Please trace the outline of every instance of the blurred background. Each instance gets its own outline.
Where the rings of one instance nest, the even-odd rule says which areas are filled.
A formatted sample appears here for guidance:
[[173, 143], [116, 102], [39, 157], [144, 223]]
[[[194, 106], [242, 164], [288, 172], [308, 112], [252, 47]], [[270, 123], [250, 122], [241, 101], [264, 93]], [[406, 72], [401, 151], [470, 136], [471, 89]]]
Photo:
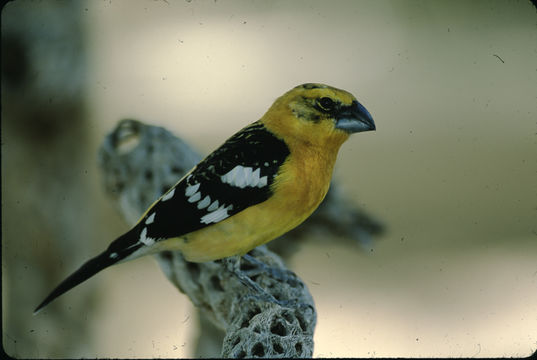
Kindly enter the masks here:
[[95, 155], [101, 142], [121, 118], [130, 117], [168, 128], [206, 155], [241, 127], [261, 117], [274, 99], [292, 87], [305, 82], [322, 82], [351, 91], [375, 118], [377, 132], [354, 135], [341, 149], [334, 176], [354, 201], [388, 227], [369, 252], [357, 245], [320, 237], [311, 239], [293, 258], [290, 267], [309, 285], [318, 309], [314, 357], [431, 356], [527, 356], [537, 348], [537, 11], [529, 1], [311, 1], [14, 1], [2, 9], [2, 295], [3, 347], [14, 357], [191, 357], [196, 331], [192, 304], [166, 280], [153, 258], [147, 257], [109, 269], [56, 301], [35, 317], [31, 312], [53, 286], [129, 227], [104, 193]]

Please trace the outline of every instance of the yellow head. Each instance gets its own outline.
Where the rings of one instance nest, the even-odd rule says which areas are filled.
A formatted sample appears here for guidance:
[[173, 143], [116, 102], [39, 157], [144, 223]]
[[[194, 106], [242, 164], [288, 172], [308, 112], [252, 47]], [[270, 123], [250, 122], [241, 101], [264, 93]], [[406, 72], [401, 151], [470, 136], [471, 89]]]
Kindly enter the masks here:
[[375, 125], [370, 114], [356, 99], [353, 95], [343, 90], [322, 84], [308, 83], [293, 88], [276, 100], [261, 120], [267, 128], [286, 139], [291, 139], [313, 146], [334, 146], [338, 148], [348, 137], [351, 133], [364, 131], [375, 130]]

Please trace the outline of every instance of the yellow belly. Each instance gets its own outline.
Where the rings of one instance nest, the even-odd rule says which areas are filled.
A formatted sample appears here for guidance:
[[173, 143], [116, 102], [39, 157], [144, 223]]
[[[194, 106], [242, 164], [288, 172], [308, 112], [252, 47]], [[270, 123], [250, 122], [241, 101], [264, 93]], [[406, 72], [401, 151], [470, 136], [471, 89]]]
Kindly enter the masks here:
[[250, 208], [227, 219], [217, 224], [187, 235], [176, 240], [181, 243], [180, 249], [184, 256], [189, 261], [200, 262], [208, 261], [245, 253], [258, 246], [276, 238], [300, 224], [306, 218], [308, 214], [300, 218], [291, 219], [288, 217], [277, 219], [266, 216], [266, 209], [270, 206], [268, 202], [264, 202], [269, 206], [264, 206], [260, 204]]

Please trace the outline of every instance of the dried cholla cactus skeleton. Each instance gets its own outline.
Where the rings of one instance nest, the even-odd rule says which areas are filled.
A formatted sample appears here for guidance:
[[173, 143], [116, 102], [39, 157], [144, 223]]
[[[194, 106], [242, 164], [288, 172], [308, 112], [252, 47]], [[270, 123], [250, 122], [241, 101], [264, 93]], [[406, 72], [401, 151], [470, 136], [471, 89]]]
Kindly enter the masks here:
[[[251, 279], [285, 305], [280, 305], [264, 301], [251, 296], [251, 290], [226, 268], [226, 264], [221, 261], [194, 263], [185, 261], [180, 252], [162, 252], [155, 256], [166, 276], [180, 291], [186, 294], [201, 313], [202, 335], [198, 344], [198, 355], [215, 356], [201, 350], [210, 342], [222, 344], [220, 356], [237, 358], [250, 357], [311, 357], [313, 353], [313, 337], [316, 320], [316, 313], [313, 300], [305, 284], [294, 273], [287, 269], [280, 257], [264, 245], [249, 252], [250, 259], [241, 259], [240, 267]], [[98, 155], [107, 191], [118, 203], [121, 212], [130, 224], [134, 224], [149, 205], [201, 160], [201, 156], [187, 144], [162, 127], [146, 125], [138, 121], [129, 119], [121, 121], [114, 131], [106, 137]], [[297, 245], [290, 246], [313, 232], [323, 231], [369, 243], [372, 235], [381, 231], [381, 225], [357, 209], [344, 198], [337, 186], [332, 186], [327, 198], [315, 213], [301, 226], [281, 238], [271, 242], [269, 247], [287, 257]], [[206, 338], [208, 333], [214, 334], [211, 341]]]

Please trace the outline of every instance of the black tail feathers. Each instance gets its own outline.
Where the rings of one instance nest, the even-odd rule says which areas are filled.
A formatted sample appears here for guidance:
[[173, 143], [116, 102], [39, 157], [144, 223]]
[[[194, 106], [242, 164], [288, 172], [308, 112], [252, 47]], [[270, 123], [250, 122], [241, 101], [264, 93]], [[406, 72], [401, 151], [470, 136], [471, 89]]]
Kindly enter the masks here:
[[111, 256], [111, 252], [108, 250], [91, 259], [85, 263], [77, 270], [57, 286], [43, 301], [34, 311], [34, 315], [38, 313], [41, 309], [58, 297], [102, 270], [118, 262], [120, 259]]
[[[84, 281], [88, 279], [102, 270], [121, 261], [133, 259], [129, 257], [139, 249], [144, 247], [144, 244], [138, 241], [139, 235], [139, 226], [136, 226], [112, 242], [106, 251], [88, 261], [56, 287], [35, 310], [34, 314], [38, 313], [41, 309], [58, 297]], [[142, 252], [135, 257], [143, 255]]]

